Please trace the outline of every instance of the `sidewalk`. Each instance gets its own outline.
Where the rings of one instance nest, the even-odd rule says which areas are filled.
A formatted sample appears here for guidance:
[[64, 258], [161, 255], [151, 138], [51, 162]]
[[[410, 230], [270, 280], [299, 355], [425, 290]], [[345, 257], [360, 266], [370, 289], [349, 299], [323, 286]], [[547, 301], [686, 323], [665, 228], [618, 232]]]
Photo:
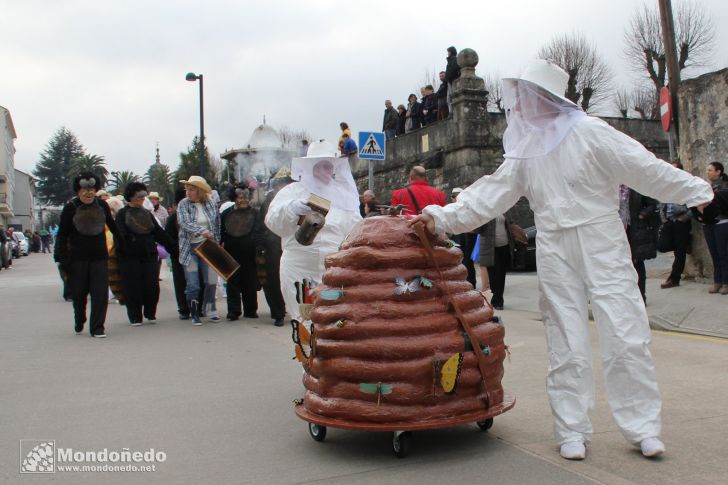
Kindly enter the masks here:
[[[669, 274], [673, 258], [672, 253], [658, 254], [657, 259], [646, 262], [647, 272], [647, 309], [650, 325], [653, 329], [681, 332], [716, 337], [728, 338], [728, 295], [712, 294], [707, 293], [710, 285], [688, 281], [682, 281], [679, 287], [661, 290], [660, 285]], [[518, 310], [539, 313], [539, 294], [536, 273], [523, 273], [516, 272], [506, 275], [505, 308], [511, 310]]]

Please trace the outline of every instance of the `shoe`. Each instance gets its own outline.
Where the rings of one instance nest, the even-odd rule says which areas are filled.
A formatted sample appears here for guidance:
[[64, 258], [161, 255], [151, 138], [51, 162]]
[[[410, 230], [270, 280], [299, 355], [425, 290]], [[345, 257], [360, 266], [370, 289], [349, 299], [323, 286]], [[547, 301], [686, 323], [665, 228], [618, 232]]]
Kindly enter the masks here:
[[206, 310], [206, 315], [209, 320], [210, 321], [216, 323], [221, 321], [221, 319], [218, 315], [216, 310], [212, 309], [212, 305], [208, 303]]
[[655, 437], [650, 437], [652, 438], [647, 438], [641, 441], [640, 444], [641, 451], [644, 456], [649, 458], [658, 456], [665, 452], [665, 446], [660, 439]]
[[285, 326], [284, 325], [284, 321], [281, 317], [281, 319], [276, 319], [274, 322], [274, 326], [279, 327]]
[[504, 310], [504, 308], [501, 304], [501, 306], [494, 306], [494, 309], [497, 310]]
[[719, 293], [720, 292], [723, 285], [718, 283], [714, 283], [712, 287], [708, 291], [708, 293], [713, 294]]
[[667, 289], [669, 288], [678, 287], [679, 286], [679, 282], [676, 282], [672, 280], [668, 279], [663, 283], [659, 286], [663, 289]]
[[189, 314], [179, 313], [179, 319], [182, 320], [187, 320], [191, 317], [190, 316]]
[[82, 333], [83, 331], [83, 325], [80, 326], [76, 325], [74, 326], [74, 330], [77, 335]]
[[239, 318], [239, 316], [234, 314], [229, 314], [226, 316], [226, 320], [229, 321], [237, 321]]
[[244, 314], [243, 317], [246, 318], [256, 319], [259, 318], [258, 314], [256, 313], [252, 314]]
[[156, 324], [156, 318], [147, 318], [148, 323], [151, 324]]
[[106, 338], [106, 334], [105, 333], [101, 333], [99, 334], [93, 334], [92, 337], [97, 338]]
[[725, 295], [728, 294], [728, 284], [724, 284], [719, 292], [721, 295]]
[[560, 454], [563, 458], [571, 460], [583, 460], [586, 455], [586, 449], [584, 443], [581, 441], [571, 441], [562, 444], [560, 448]]
[[196, 326], [202, 325], [199, 312], [200, 310], [198, 301], [193, 299], [189, 301], [189, 306], [192, 319], [192, 324]]
[[134, 327], [142, 326], [142, 322], [131, 322], [130, 325]]

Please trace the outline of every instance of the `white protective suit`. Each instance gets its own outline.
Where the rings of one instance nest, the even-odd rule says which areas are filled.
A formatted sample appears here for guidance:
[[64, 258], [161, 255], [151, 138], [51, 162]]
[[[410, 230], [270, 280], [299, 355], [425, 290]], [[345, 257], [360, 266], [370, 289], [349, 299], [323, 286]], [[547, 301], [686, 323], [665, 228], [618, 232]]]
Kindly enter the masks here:
[[560, 444], [573, 441], [589, 442], [592, 431], [589, 414], [594, 404], [595, 392], [589, 336], [587, 300], [591, 303], [598, 330], [608, 398], [616, 423], [628, 441], [638, 443], [646, 438], [660, 436], [661, 401], [652, 360], [648, 347], [651, 337], [646, 311], [640, 294], [625, 232], [618, 215], [618, 186], [624, 184], [647, 196], [663, 201], [695, 206], [712, 200], [713, 195], [707, 183], [658, 159], [639, 143], [596, 118], [583, 116], [550, 152], [531, 158], [506, 159], [495, 173], [483, 177], [459, 194], [457, 202], [444, 207], [430, 206], [423, 211], [434, 218], [437, 231], [457, 234], [470, 231], [510, 209], [523, 195], [529, 200], [537, 229], [537, 262], [542, 311], [550, 360], [547, 378], [547, 390], [555, 421], [555, 435]]
[[[319, 283], [325, 270], [324, 261], [326, 256], [335, 252], [354, 226], [362, 219], [358, 209], [358, 195], [349, 166], [348, 159], [328, 157], [316, 158], [311, 156], [301, 159], [294, 159], [292, 171], [295, 175], [302, 171], [301, 182], [294, 182], [281, 189], [270, 204], [264, 223], [282, 239], [282, 256], [280, 262], [280, 273], [281, 289], [287, 310], [292, 319], [301, 320], [296, 294], [295, 282], [301, 282], [304, 278]], [[294, 236], [299, 227], [297, 223], [300, 217], [291, 211], [291, 202], [297, 200], [305, 201], [312, 192], [330, 200], [332, 206], [325, 219], [325, 224], [309, 247], [298, 243]], [[322, 158], [330, 160], [335, 166], [335, 184], [328, 188], [316, 186], [306, 168], [312, 166]], [[316, 146], [318, 142], [314, 142], [309, 149], [309, 156]]]

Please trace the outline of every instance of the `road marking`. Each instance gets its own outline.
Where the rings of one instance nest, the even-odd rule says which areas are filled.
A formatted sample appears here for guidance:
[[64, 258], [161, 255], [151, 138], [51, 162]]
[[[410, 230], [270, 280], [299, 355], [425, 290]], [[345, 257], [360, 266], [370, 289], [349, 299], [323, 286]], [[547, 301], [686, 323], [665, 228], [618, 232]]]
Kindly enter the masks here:
[[677, 337], [681, 337], [696, 340], [700, 340], [725, 344], [728, 344], [728, 339], [719, 337], [706, 336], [673, 331], [663, 330], [657, 330], [653, 329], [652, 332], [657, 333], [669, 335]]

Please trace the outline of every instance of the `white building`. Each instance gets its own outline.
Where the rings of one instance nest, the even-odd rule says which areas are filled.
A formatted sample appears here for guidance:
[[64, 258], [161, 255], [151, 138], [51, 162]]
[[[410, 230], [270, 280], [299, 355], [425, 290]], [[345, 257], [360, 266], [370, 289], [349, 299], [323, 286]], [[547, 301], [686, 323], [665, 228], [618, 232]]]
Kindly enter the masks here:
[[15, 168], [15, 180], [13, 200], [13, 210], [14, 214], [9, 220], [10, 225], [22, 231], [29, 230], [33, 232], [40, 228], [35, 216], [35, 178], [31, 175]]
[[14, 216], [13, 202], [15, 183], [15, 177], [14, 160], [15, 150], [14, 141], [17, 137], [10, 113], [6, 108], [0, 106], [0, 225], [8, 227], [10, 217]]
[[291, 159], [295, 154], [292, 150], [285, 148], [282, 140], [277, 131], [269, 125], [263, 124], [255, 129], [250, 136], [244, 148], [228, 150], [221, 154], [221, 158], [230, 161], [234, 161], [236, 165], [236, 180], [241, 181], [249, 177], [256, 179], [260, 183], [264, 183], [284, 165], [290, 165]]

